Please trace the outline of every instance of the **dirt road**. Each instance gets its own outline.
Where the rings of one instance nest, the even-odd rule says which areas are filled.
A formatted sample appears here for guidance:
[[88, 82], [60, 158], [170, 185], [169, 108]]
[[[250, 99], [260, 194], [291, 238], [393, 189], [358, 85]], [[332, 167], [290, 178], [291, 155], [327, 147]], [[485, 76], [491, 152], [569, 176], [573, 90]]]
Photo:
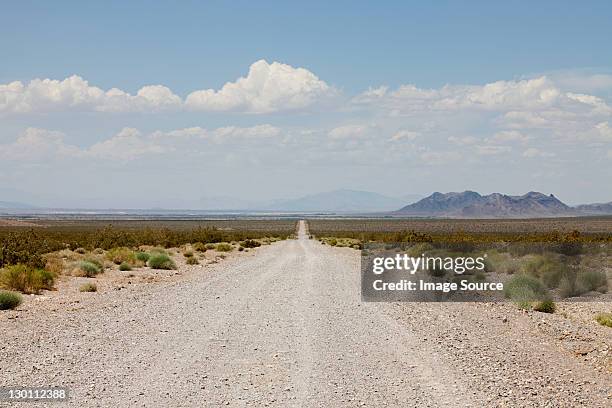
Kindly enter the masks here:
[[38, 316], [0, 321], [1, 385], [53, 385], [69, 387], [73, 394], [68, 406], [91, 407], [191, 407], [212, 406], [377, 407], [584, 406], [603, 407], [610, 402], [610, 373], [596, 370], [546, 339], [545, 333], [527, 328], [527, 318], [476, 305], [407, 305], [362, 303], [359, 296], [359, 254], [352, 249], [328, 247], [307, 238], [303, 224], [298, 238], [258, 249], [255, 256], [240, 256], [211, 268], [187, 281], [162, 284], [145, 291], [100, 294], [95, 302], [68, 310], [59, 310]]

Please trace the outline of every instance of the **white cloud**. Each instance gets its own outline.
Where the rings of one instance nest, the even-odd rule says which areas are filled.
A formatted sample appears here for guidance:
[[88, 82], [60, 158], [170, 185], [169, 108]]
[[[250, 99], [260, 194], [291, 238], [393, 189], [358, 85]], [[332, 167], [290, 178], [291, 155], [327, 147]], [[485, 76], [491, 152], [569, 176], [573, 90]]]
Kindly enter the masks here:
[[505, 153], [511, 151], [511, 148], [507, 146], [491, 145], [486, 145], [484, 146], [477, 146], [476, 149], [477, 154], [482, 155], [497, 155]]
[[180, 138], [189, 138], [194, 137], [211, 140], [219, 143], [239, 139], [257, 140], [273, 138], [281, 135], [282, 131], [280, 128], [267, 124], [263, 124], [250, 127], [227, 126], [214, 129], [208, 129], [200, 127], [194, 127], [175, 130], [167, 132], [158, 131], [153, 133], [152, 137], [157, 139]]
[[117, 133], [88, 147], [79, 147], [65, 143], [65, 135], [60, 132], [36, 128], [29, 128], [19, 135], [14, 142], [6, 144], [0, 144], [0, 160], [13, 161], [39, 161], [66, 158], [93, 158], [105, 161], [129, 161], [144, 157], [168, 152], [179, 151], [186, 154], [196, 151], [206, 151], [207, 141], [213, 143], [257, 141], [272, 139], [282, 134], [281, 129], [268, 124], [249, 127], [228, 126], [211, 129], [196, 127], [166, 131], [155, 131], [149, 134], [144, 134], [136, 128], [123, 128]]
[[598, 132], [601, 139], [605, 141], [612, 142], [612, 126], [611, 128], [609, 122], [600, 122], [602, 123], [598, 123], [595, 127]]
[[228, 82], [219, 90], [208, 89], [193, 92], [186, 97], [186, 107], [195, 110], [220, 111], [238, 111], [254, 113], [265, 113], [306, 108], [319, 100], [333, 95], [335, 90], [311, 72], [303, 68], [297, 68], [277, 62], [269, 64], [264, 60], [259, 60], [251, 65], [247, 76], [240, 78], [234, 82]]
[[139, 130], [132, 128], [123, 128], [120, 132], [108, 139], [93, 145], [85, 151], [86, 154], [103, 159], [108, 159], [124, 161], [133, 160], [141, 156], [163, 153], [167, 149], [162, 146], [154, 142], [149, 138], [144, 138]]
[[266, 113], [307, 108], [315, 103], [337, 94], [337, 91], [308, 70], [276, 62], [269, 64], [263, 59], [252, 64], [247, 76], [226, 84], [219, 90], [197, 90], [189, 94], [184, 102], [167, 87], [160, 85], [150, 85], [142, 87], [134, 96], [119, 88], [112, 88], [106, 91], [91, 84], [80, 76], [74, 75], [63, 80], [45, 79], [35, 79], [26, 84], [18, 81], [0, 85], [0, 114], [18, 114], [63, 111], [136, 112], [151, 112], [186, 109], [200, 111], [234, 111], [254, 113]]
[[522, 154], [523, 157], [529, 158], [533, 158], [542, 157], [542, 158], [547, 157], [554, 157], [555, 155], [554, 153], [550, 152], [544, 152], [536, 148], [531, 147], [531, 148], [526, 149]]
[[27, 128], [13, 143], [0, 145], [0, 158], [7, 161], [32, 160], [43, 160], [49, 157], [58, 156], [69, 156], [78, 154], [79, 150], [76, 146], [66, 145], [64, 142], [64, 134], [60, 132], [36, 128]]
[[0, 84], [0, 113], [34, 113], [70, 110], [97, 111], [154, 111], [179, 108], [182, 99], [175, 95], [166, 87], [159, 85], [146, 86], [140, 89], [135, 96], [115, 88], [106, 91], [94, 86], [90, 86], [89, 82], [78, 76], [74, 75], [63, 80], [41, 79], [34, 79], [27, 84], [17, 81], [4, 85]]

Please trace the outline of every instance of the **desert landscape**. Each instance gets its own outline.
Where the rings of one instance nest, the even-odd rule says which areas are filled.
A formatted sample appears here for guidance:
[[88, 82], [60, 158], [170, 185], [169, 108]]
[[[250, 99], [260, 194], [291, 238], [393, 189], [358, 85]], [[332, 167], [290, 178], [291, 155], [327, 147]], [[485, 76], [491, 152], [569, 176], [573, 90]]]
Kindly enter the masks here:
[[[612, 299], [607, 291], [586, 302], [557, 302], [553, 314], [517, 307], [516, 302], [488, 303], [366, 303], [360, 300], [360, 240], [345, 237], [348, 232], [397, 234], [398, 224], [387, 221], [309, 220], [258, 220], [209, 221], [119, 222], [116, 234], [143, 231], [167, 228], [166, 235], [207, 233], [214, 242], [233, 236], [242, 240], [215, 243], [191, 242], [169, 247], [142, 246], [134, 249], [65, 248], [42, 257], [57, 270], [53, 284], [23, 297], [23, 303], [0, 314], [3, 374], [0, 386], [42, 383], [66, 387], [72, 392], [65, 406], [141, 406], [160, 405], [191, 406], [205, 402], [205, 406], [492, 406], [605, 407], [612, 401], [609, 384], [612, 379], [612, 330], [596, 318], [610, 315]], [[5, 221], [1, 236], [19, 233], [64, 234], [90, 240], [81, 232], [110, 227], [96, 221], [31, 221], [21, 225], [16, 220]], [[564, 231], [562, 227], [574, 227], [577, 221], [564, 219], [551, 221], [485, 221], [485, 233], [491, 233], [487, 223], [506, 233]], [[601, 238], [610, 219], [597, 219], [580, 223], [585, 237]], [[416, 221], [414, 233], [443, 233], [439, 221]], [[167, 255], [170, 265], [156, 266], [142, 256]], [[97, 258], [102, 270], [87, 276], [87, 262], [95, 264]], [[462, 219], [457, 221], [464, 233], [471, 232]], [[456, 230], [452, 223], [445, 223], [446, 233]], [[606, 266], [608, 282], [612, 268]], [[482, 235], [482, 225], [475, 232]]]
[[207, 407], [349, 408], [364, 407], [612, 408], [612, 118], [612, 2], [514, 1], [510, 2], [342, 1], [114, 1], [24, 1], [0, 2], [0, 407], [192, 408]]

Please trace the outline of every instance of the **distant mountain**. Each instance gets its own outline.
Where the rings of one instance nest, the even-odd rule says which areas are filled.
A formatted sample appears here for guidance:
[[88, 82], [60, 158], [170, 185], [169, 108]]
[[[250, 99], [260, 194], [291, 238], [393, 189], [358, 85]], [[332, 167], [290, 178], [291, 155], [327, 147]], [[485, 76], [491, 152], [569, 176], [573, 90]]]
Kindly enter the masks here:
[[398, 215], [409, 216], [434, 217], [475, 218], [527, 218], [565, 216], [573, 216], [580, 215], [579, 211], [565, 204], [552, 195], [547, 195], [537, 192], [530, 192], [521, 196], [511, 196], [498, 193], [483, 196], [473, 190], [463, 192], [453, 192], [444, 194], [437, 192], [413, 204], [405, 206], [394, 213]]
[[406, 203], [403, 199], [390, 197], [376, 193], [370, 192], [344, 189], [309, 195], [300, 198], [288, 200], [279, 200], [268, 204], [264, 209], [281, 211], [296, 212], [382, 212], [391, 211]]
[[587, 215], [612, 215], [612, 202], [607, 203], [600, 203], [580, 205], [573, 207], [582, 214]]
[[33, 206], [28, 204], [18, 202], [6, 201], [0, 201], [0, 209], [30, 209], [37, 208]]

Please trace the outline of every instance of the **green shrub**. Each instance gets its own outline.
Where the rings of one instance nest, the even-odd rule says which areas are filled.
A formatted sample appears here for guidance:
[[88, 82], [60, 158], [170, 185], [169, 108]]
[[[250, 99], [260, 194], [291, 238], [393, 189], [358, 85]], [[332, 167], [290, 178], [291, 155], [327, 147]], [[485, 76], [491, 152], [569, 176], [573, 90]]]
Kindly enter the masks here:
[[563, 298], [576, 297], [582, 295], [588, 291], [582, 284], [578, 279], [578, 275], [575, 273], [569, 273], [564, 275], [561, 279], [558, 287], [560, 296]]
[[217, 250], [215, 251], [224, 252], [228, 252], [232, 250], [233, 248], [230, 244], [226, 243], [218, 243], [215, 248]]
[[262, 245], [258, 241], [250, 239], [249, 239], [242, 241], [240, 244], [241, 247], [248, 248], [254, 248], [259, 247]]
[[332, 239], [327, 240], [327, 243], [331, 246], [336, 246], [337, 244], [337, 240], [334, 238], [330, 238]]
[[205, 244], [201, 242], [197, 242], [193, 244], [192, 245], [193, 249], [198, 252], [206, 252], [207, 249]]
[[533, 309], [536, 311], [546, 313], [554, 313], [556, 309], [556, 305], [554, 301], [549, 299], [546, 299], [536, 304]]
[[595, 319], [598, 323], [604, 326], [611, 327], [612, 329], [612, 313], [601, 313], [596, 316]]
[[6, 291], [0, 291], [0, 310], [6, 310], [13, 309], [22, 303], [23, 298], [20, 294], [16, 292]]
[[93, 277], [102, 272], [103, 268], [100, 263], [94, 260], [85, 260], [78, 263], [78, 267], [80, 271], [82, 271], [85, 276], [89, 277]]
[[523, 266], [523, 272], [540, 279], [547, 287], [552, 288], [558, 287], [562, 278], [566, 275], [571, 272], [566, 264], [561, 260], [559, 256], [550, 253], [546, 253], [541, 255], [530, 255], [525, 257], [526, 261]]
[[189, 258], [194, 256], [194, 255], [193, 251], [189, 250], [188, 250], [183, 253], [184, 257]]
[[197, 259], [198, 258], [191, 256], [193, 257], [189, 257], [186, 259], [186, 263], [189, 265], [198, 265], [199, 263]]
[[79, 289], [80, 292], [97, 292], [97, 285], [94, 283], [86, 283], [82, 285], [81, 285]]
[[603, 293], [607, 292], [607, 277], [605, 272], [597, 270], [586, 270], [578, 273], [577, 278], [577, 285], [586, 292], [593, 291], [599, 291]]
[[136, 261], [136, 257], [135, 253], [131, 249], [124, 247], [120, 247], [116, 248], [111, 248], [106, 254], [107, 259], [118, 265], [124, 263], [128, 263], [133, 265]]
[[519, 260], [515, 259], [508, 253], [501, 253], [494, 250], [487, 253], [487, 257], [485, 261], [486, 269], [488, 271], [504, 274], [513, 274], [519, 272], [521, 268], [521, 264]]
[[144, 252], [136, 252], [135, 255], [137, 260], [142, 262], [145, 263], [147, 262], [150, 256], [148, 253]]
[[162, 269], [167, 270], [176, 269], [176, 265], [172, 259], [168, 255], [164, 254], [156, 253], [152, 253], [148, 261], [148, 266], [154, 269]]
[[546, 289], [538, 279], [524, 274], [513, 275], [504, 285], [504, 293], [506, 297], [514, 301], [520, 305], [526, 303], [543, 300], [546, 293]]
[[54, 283], [55, 277], [53, 273], [40, 269], [33, 268], [29, 266], [21, 264], [10, 266], [0, 271], [0, 285], [8, 289], [18, 291], [25, 293], [37, 293], [42, 289], [52, 289]]
[[210, 250], [214, 250], [216, 247], [216, 245], [212, 243], [207, 243], [205, 246], [206, 249]]
[[131, 265], [126, 262], [124, 262], [120, 264], [119, 269], [121, 271], [131, 271], [132, 269]]

